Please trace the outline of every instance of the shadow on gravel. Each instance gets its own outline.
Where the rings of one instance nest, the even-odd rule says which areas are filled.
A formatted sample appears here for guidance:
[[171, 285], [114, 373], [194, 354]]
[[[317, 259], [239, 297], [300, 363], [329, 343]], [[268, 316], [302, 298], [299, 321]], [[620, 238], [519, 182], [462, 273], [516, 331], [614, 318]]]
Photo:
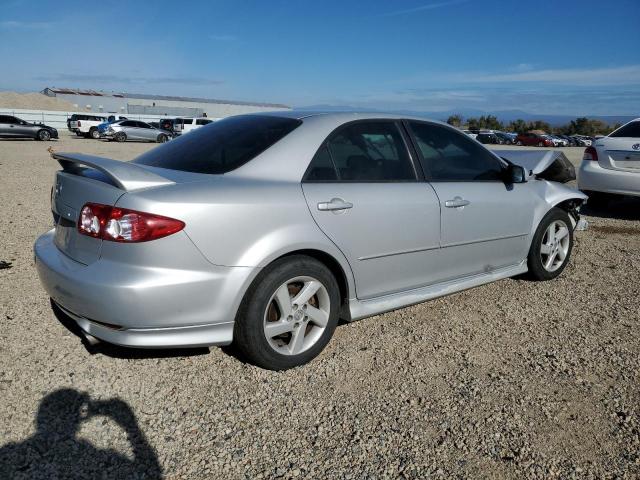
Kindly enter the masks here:
[[584, 215], [600, 218], [627, 220], [640, 220], [640, 197], [617, 197], [603, 203], [592, 205], [588, 203], [581, 208], [580, 213]]
[[[37, 430], [34, 435], [19, 443], [10, 443], [0, 447], [0, 478], [7, 479], [97, 478], [116, 479], [162, 479], [162, 471], [156, 453], [139, 427], [133, 411], [126, 402], [116, 398], [103, 401], [92, 401], [88, 394], [71, 389], [60, 389], [49, 394], [42, 399], [36, 416]], [[95, 417], [103, 417], [105, 422], [111, 420], [125, 431], [133, 454], [133, 460], [113, 449], [99, 449], [86, 440], [76, 437], [83, 423]]]
[[99, 354], [118, 359], [140, 359], [163, 358], [184, 357], [202, 355], [210, 354], [209, 348], [204, 347], [198, 348], [168, 349], [144, 349], [124, 347], [102, 342], [94, 345], [88, 342], [82, 331], [75, 321], [65, 313], [51, 300], [51, 306], [55, 316], [66, 329], [79, 338], [88, 353], [92, 355]]

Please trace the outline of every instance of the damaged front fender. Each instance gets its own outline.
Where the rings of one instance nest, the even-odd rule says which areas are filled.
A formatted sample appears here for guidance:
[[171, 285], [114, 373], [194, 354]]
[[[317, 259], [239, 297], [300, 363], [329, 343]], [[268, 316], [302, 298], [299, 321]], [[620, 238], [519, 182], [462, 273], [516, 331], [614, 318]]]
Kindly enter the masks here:
[[561, 151], [549, 150], [500, 150], [494, 152], [510, 162], [523, 167], [529, 176], [560, 183], [566, 183], [576, 179], [575, 167], [573, 165]]

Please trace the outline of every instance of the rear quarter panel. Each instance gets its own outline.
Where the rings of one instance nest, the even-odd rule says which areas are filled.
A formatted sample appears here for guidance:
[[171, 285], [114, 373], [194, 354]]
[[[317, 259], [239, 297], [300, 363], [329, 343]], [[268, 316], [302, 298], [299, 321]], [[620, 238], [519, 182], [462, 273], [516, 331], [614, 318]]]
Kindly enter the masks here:
[[221, 266], [264, 267], [277, 258], [293, 251], [307, 249], [319, 250], [330, 255], [340, 263], [352, 288], [353, 284], [350, 267], [342, 254], [315, 224], [304, 199], [301, 186], [298, 182], [262, 181], [232, 178], [217, 178], [212, 176], [210, 180], [172, 185], [168, 187], [125, 194], [118, 202], [118, 206], [144, 211], [179, 219], [186, 223], [185, 232], [210, 263]]

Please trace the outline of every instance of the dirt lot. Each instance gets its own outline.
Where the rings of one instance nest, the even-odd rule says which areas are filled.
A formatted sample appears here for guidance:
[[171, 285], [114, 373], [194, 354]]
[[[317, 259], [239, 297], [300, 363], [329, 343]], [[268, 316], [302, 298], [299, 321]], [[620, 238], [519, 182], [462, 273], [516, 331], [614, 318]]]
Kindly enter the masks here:
[[[542, 284], [510, 279], [424, 304], [339, 327], [327, 350], [309, 366], [276, 374], [241, 363], [229, 350], [153, 352], [102, 347], [91, 352], [55, 317], [33, 267], [32, 246], [36, 236], [50, 228], [49, 193], [57, 164], [48, 156], [44, 142], [0, 141], [0, 261], [11, 263], [0, 270], [0, 469], [11, 468], [17, 478], [62, 478], [66, 474], [84, 478], [131, 478], [134, 472], [169, 478], [364, 478], [486, 477], [637, 478], [640, 473], [640, 201], [619, 201], [604, 211], [587, 211], [591, 229], [578, 233], [572, 261], [560, 279]], [[116, 144], [66, 137], [52, 144], [58, 151], [74, 151], [128, 159], [154, 145]], [[576, 163], [583, 149], [565, 149]]]

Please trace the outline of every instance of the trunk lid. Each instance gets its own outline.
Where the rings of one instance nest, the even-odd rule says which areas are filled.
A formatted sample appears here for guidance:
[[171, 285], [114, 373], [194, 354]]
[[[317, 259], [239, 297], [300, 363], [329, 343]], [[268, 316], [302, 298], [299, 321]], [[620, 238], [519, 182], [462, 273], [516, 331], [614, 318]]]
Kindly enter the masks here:
[[608, 169], [635, 172], [640, 172], [640, 139], [624, 137], [617, 138], [607, 137], [599, 139], [595, 142], [595, 147], [598, 153], [598, 161], [601, 166]]
[[71, 258], [83, 264], [87, 265], [97, 260], [100, 255], [102, 240], [78, 233], [77, 224], [82, 207], [89, 202], [115, 206], [119, 198], [128, 192], [143, 189], [175, 184], [175, 182], [163, 177], [140, 166], [99, 157], [77, 154], [56, 153], [52, 155], [64, 169], [57, 172], [51, 198], [51, 206], [55, 224], [55, 245], [64, 253]]

